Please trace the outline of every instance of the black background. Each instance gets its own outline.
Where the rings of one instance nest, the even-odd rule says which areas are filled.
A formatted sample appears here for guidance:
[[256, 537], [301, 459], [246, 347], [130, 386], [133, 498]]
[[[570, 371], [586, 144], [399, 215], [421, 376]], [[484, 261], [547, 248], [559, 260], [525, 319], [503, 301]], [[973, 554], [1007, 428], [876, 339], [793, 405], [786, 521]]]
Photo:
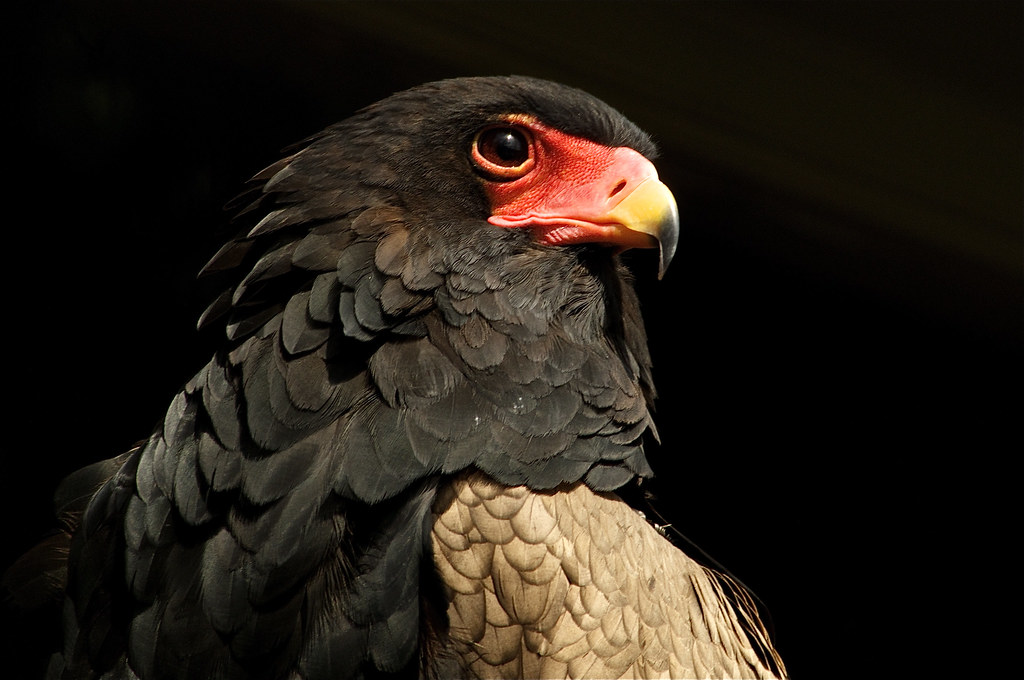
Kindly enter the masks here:
[[[651, 453], [666, 516], [758, 593], [771, 611], [780, 650], [796, 678], [977, 672], [997, 654], [990, 608], [1011, 605], [1003, 551], [1020, 536], [1007, 531], [1020, 453], [1021, 265], [1021, 4], [1016, 2], [836, 3], [566, 3], [39, 4], [14, 30], [8, 105], [17, 118], [6, 136], [5, 323], [4, 566], [50, 528], [49, 496], [60, 477], [85, 463], [115, 455], [147, 435], [175, 392], [207, 359], [216, 339], [195, 332], [194, 323], [210, 294], [193, 276], [228, 234], [222, 206], [284, 147], [396, 90], [445, 76], [519, 73], [561, 80], [599, 95], [651, 132], [663, 149], [658, 169], [680, 202], [683, 226], [678, 256], [660, 283], [647, 252], [634, 256], [661, 396], [656, 412], [664, 446]], [[7, 652], [11, 678], [19, 662]]]

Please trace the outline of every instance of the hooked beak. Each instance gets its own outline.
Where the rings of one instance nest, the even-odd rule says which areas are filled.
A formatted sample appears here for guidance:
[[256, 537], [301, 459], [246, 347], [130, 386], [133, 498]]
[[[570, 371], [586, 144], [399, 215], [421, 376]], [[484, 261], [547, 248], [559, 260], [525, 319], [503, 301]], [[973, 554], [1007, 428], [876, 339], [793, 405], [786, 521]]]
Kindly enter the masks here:
[[607, 218], [631, 232], [649, 236], [655, 240], [659, 249], [659, 279], [663, 277], [675, 253], [678, 241], [679, 229], [679, 214], [675, 199], [669, 188], [655, 177], [648, 177], [625, 196], [607, 214]]

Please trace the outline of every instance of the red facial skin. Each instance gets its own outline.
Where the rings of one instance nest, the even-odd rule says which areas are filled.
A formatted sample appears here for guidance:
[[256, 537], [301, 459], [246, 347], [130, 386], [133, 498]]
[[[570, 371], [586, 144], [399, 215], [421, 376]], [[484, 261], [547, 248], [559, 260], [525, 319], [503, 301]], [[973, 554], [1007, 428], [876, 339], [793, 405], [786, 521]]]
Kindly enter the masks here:
[[638, 152], [626, 147], [609, 147], [561, 132], [527, 116], [506, 117], [508, 123], [524, 132], [531, 141], [531, 158], [517, 169], [500, 168], [489, 163], [474, 148], [473, 159], [485, 174], [492, 176], [484, 185], [492, 208], [492, 215], [487, 221], [497, 226], [512, 228], [531, 227], [536, 241], [550, 245], [562, 245], [578, 243], [606, 243], [618, 245], [620, 249], [657, 247], [657, 241], [652, 236], [627, 229], [607, 214], [645, 180], [658, 177], [653, 164]]

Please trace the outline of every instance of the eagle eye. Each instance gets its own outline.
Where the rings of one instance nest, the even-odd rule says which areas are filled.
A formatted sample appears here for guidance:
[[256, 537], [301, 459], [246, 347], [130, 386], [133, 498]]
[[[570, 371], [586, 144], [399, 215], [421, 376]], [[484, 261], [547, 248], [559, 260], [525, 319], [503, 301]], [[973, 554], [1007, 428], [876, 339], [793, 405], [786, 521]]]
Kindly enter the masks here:
[[471, 158], [476, 167], [491, 179], [507, 181], [524, 176], [531, 170], [535, 162], [533, 141], [527, 131], [515, 126], [504, 125], [485, 128], [476, 135], [472, 145]]

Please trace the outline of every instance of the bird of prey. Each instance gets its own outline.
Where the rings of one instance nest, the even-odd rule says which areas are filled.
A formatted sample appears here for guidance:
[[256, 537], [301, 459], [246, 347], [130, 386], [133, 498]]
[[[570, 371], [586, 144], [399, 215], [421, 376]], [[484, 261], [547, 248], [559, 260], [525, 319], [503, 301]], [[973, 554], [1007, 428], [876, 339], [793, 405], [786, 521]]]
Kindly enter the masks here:
[[225, 283], [199, 324], [224, 328], [222, 345], [175, 397], [149, 439], [125, 454], [74, 473], [59, 491], [59, 506], [69, 523], [63, 647], [49, 665], [53, 678], [319, 680], [367, 677], [595, 678], [778, 677], [786, 672], [761, 624], [728, 579], [685, 555], [622, 497], [652, 472], [643, 447], [655, 440], [651, 363], [636, 294], [618, 253], [630, 248], [659, 248], [662, 273], [672, 257], [678, 236], [677, 204], [651, 164], [656, 150], [647, 134], [606, 104], [574, 88], [524, 76], [442, 80], [396, 94], [315, 135], [255, 177], [236, 205], [239, 231], [203, 270]]

